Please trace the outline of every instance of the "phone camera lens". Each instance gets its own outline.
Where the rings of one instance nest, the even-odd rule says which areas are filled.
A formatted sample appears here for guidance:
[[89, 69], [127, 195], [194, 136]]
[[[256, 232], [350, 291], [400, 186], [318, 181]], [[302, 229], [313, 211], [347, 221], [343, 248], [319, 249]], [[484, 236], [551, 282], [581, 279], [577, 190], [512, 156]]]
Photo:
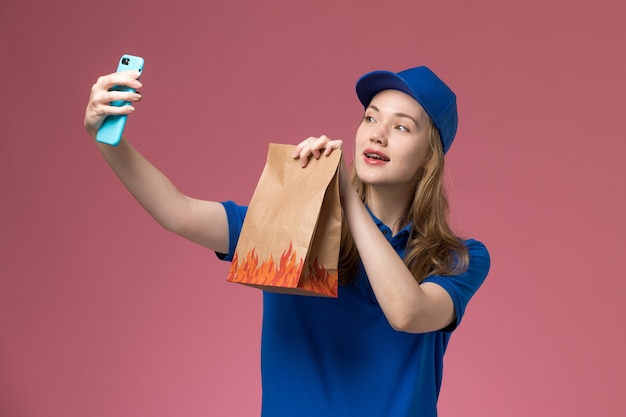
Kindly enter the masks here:
[[129, 63], [129, 58], [123, 58], [122, 60], [122, 64], [124, 65], [128, 65]]

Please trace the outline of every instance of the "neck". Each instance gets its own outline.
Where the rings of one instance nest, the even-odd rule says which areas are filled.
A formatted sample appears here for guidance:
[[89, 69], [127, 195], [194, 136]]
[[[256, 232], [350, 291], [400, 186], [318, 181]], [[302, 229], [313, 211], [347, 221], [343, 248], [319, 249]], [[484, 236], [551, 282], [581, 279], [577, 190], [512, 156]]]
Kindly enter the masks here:
[[403, 227], [405, 222], [403, 220], [407, 216], [406, 210], [410, 197], [405, 193], [388, 189], [388, 188], [381, 189], [381, 188], [370, 187], [368, 190], [367, 201], [368, 206], [374, 215], [392, 230], [394, 235]]

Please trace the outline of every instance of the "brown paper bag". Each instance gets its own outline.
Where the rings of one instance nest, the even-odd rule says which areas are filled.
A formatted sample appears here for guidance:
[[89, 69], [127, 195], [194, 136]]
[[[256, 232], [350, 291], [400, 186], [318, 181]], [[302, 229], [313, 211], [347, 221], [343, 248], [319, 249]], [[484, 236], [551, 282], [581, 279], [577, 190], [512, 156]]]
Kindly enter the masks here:
[[292, 158], [295, 146], [291, 145], [270, 144], [266, 164], [248, 208], [227, 280], [275, 292], [333, 297], [338, 297], [338, 274], [337, 270], [341, 229], [341, 211], [339, 197], [338, 168], [342, 152], [335, 150], [329, 157], [322, 157], [318, 160], [311, 158], [306, 168], [301, 168], [300, 161]]

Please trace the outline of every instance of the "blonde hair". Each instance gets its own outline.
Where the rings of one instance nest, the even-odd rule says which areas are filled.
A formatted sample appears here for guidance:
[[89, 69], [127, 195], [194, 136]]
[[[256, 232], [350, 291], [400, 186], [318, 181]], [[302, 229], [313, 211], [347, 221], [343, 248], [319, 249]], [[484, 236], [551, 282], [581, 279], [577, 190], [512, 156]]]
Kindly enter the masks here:
[[[466, 270], [469, 263], [468, 251], [462, 240], [453, 233], [448, 223], [449, 205], [444, 186], [444, 159], [443, 148], [439, 132], [430, 120], [429, 137], [429, 158], [417, 182], [413, 198], [406, 209], [406, 215], [401, 225], [411, 223], [411, 231], [403, 260], [419, 284], [430, 275], [455, 275]], [[345, 219], [342, 228], [341, 248], [339, 262], [339, 281], [343, 286], [351, 283], [355, 278], [359, 261], [359, 256]], [[351, 177], [353, 185], [364, 203], [367, 201], [368, 186], [360, 180], [353, 165]]]

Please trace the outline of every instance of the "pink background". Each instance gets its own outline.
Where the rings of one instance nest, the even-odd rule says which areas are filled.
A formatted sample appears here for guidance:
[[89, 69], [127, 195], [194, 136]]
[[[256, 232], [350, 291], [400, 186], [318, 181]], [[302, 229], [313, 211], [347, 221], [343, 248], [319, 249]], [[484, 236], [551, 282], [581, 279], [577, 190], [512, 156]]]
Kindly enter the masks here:
[[624, 155], [626, 2], [616, 0], [436, 1], [194, 1], [1, 1], [0, 6], [0, 68], [3, 87], [0, 108], [0, 417], [258, 416], [260, 399], [259, 356], [261, 292], [225, 282], [228, 267], [213, 254], [161, 229], [136, 203], [110, 171], [81, 126], [90, 87], [99, 75], [113, 71], [122, 52], [145, 56], [144, 97], [126, 130], [135, 145], [185, 192], [195, 197], [248, 203], [262, 169], [269, 142], [296, 143], [307, 136], [325, 134], [350, 141], [362, 112], [354, 93], [354, 81], [365, 71], [427, 64], [449, 82], [459, 97], [460, 131], [448, 157], [448, 182], [456, 231], [485, 241], [492, 254], [493, 267], [450, 345], [440, 401], [441, 416], [622, 416], [626, 369], [624, 250]]

